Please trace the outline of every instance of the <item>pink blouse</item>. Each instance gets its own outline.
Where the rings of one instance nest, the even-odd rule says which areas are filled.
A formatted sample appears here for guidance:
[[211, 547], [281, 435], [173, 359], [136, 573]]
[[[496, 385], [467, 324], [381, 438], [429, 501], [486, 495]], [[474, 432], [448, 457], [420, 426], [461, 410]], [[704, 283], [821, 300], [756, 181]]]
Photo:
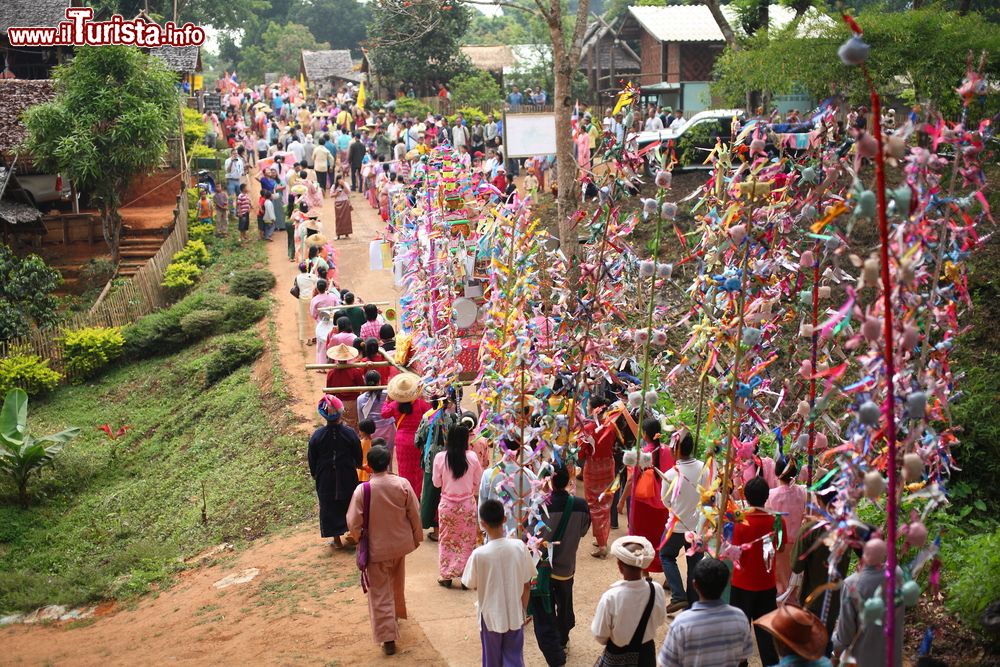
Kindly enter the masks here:
[[477, 455], [472, 451], [466, 451], [466, 459], [468, 463], [468, 467], [464, 475], [460, 478], [456, 479], [447, 463], [447, 451], [437, 453], [433, 461], [432, 482], [435, 487], [441, 488], [441, 498], [451, 501], [464, 501], [473, 496], [478, 487], [483, 471]]
[[776, 488], [772, 489], [764, 508], [775, 511], [785, 513], [785, 521], [788, 534], [785, 539], [785, 544], [793, 544], [798, 538], [806, 506], [808, 495], [806, 488], [802, 485], [796, 484], [779, 484]]

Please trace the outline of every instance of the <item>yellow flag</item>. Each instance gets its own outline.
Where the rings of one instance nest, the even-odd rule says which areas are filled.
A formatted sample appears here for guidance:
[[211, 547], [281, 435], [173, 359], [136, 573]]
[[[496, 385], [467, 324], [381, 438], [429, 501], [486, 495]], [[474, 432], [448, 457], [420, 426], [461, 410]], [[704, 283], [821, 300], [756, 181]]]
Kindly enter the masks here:
[[364, 108], [366, 101], [366, 94], [364, 82], [361, 82], [358, 90], [357, 99], [357, 104], [359, 108]]
[[306, 84], [303, 73], [300, 73], [299, 85], [303, 99], [306, 97]]

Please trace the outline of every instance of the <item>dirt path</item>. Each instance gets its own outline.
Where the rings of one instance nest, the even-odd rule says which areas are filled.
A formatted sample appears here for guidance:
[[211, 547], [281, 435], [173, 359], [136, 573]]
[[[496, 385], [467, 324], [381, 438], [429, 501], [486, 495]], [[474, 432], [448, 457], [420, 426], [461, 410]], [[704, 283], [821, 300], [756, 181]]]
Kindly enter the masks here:
[[[124, 665], [142, 662], [183, 664], [348, 665], [380, 664], [473, 666], [481, 663], [474, 591], [446, 590], [437, 585], [437, 544], [427, 541], [407, 559], [407, 601], [411, 619], [403, 622], [398, 656], [388, 660], [371, 641], [366, 602], [358, 583], [353, 553], [328, 554], [313, 522], [258, 541], [239, 554], [222, 554], [183, 574], [176, 585], [140, 601], [134, 608], [108, 610], [102, 617], [75, 624], [16, 627], [0, 630], [0, 663], [18, 665]], [[290, 400], [289, 408], [302, 419], [303, 440], [317, 423], [314, 406], [324, 384], [322, 374], [304, 371], [304, 363], [315, 361], [315, 348], [302, 346], [297, 340], [296, 301], [287, 293], [298, 268], [288, 261], [284, 233], [277, 233], [268, 248], [269, 262], [277, 278], [275, 319], [278, 329], [278, 350]], [[396, 299], [390, 271], [371, 272], [368, 266], [368, 243], [383, 225], [375, 212], [362, 197], [354, 197], [354, 234], [350, 240], [338, 241], [340, 282], [367, 301]], [[600, 649], [588, 630], [599, 596], [619, 575], [613, 561], [590, 558], [590, 539], [581, 543], [575, 586], [576, 631], [572, 632], [567, 665], [580, 667], [593, 664]], [[529, 625], [525, 642], [525, 660], [530, 667], [545, 666]], [[221, 579], [257, 569], [254, 579], [221, 589], [214, 586]], [[324, 233], [333, 238], [333, 206], [328, 199], [321, 216]], [[624, 531], [612, 530], [612, 540]]]

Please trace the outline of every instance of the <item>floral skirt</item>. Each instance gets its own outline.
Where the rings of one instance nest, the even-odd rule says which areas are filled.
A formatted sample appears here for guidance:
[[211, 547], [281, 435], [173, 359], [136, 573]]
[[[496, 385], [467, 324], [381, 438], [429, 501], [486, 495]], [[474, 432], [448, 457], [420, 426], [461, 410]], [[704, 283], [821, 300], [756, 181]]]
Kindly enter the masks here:
[[468, 560], [477, 543], [476, 500], [471, 496], [463, 500], [458, 501], [441, 498], [438, 509], [439, 561], [439, 570], [440, 580], [461, 578]]

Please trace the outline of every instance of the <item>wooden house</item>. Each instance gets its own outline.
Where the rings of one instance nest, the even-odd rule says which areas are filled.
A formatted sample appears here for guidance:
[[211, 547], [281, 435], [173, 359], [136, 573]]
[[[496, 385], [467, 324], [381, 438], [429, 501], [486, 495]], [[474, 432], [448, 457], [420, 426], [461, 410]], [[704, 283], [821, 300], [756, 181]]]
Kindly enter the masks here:
[[336, 94], [337, 90], [348, 83], [359, 84], [363, 78], [361, 72], [356, 70], [349, 50], [340, 50], [302, 51], [300, 58], [300, 74], [305, 80], [307, 89], [318, 97], [326, 97]]
[[54, 66], [66, 60], [72, 53], [72, 46], [11, 47], [7, 34], [10, 27], [54, 27], [61, 21], [66, 20], [65, 9], [81, 4], [72, 0], [1, 0], [0, 5], [0, 78], [33, 79], [49, 79]]

